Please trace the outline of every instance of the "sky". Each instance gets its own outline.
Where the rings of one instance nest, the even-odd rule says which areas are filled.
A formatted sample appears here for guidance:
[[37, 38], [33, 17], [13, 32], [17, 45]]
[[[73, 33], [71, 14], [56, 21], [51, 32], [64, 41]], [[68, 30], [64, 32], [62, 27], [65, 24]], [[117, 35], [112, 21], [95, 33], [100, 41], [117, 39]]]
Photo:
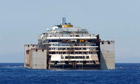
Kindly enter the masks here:
[[24, 63], [24, 44], [36, 44], [39, 36], [41, 33], [46, 32], [47, 28], [51, 29], [52, 26], [61, 23], [61, 19], [62, 17], [66, 17], [67, 18], [67, 22], [71, 22], [74, 26], [79, 27], [86, 29], [88, 29], [90, 33], [99, 34], [102, 40], [114, 40], [115, 42], [115, 62], [118, 63], [140, 63], [140, 0], [0, 0], [0, 63]]

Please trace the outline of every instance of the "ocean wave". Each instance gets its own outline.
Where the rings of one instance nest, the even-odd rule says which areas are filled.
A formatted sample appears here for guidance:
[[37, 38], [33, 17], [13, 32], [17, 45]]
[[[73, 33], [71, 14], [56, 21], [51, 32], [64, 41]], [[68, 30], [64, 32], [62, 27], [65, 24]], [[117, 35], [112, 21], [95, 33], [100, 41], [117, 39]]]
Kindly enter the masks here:
[[9, 65], [5, 66], [0, 66], [0, 68], [23, 68], [25, 66], [12, 66]]
[[116, 69], [128, 69], [128, 67], [116, 67]]

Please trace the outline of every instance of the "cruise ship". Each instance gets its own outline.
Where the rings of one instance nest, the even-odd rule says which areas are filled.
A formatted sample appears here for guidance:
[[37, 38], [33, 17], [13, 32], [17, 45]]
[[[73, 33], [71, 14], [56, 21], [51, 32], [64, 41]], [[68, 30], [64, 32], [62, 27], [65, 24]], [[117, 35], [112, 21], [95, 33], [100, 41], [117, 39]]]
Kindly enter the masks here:
[[38, 43], [36, 44], [28, 44], [24, 45], [24, 50], [25, 60], [24, 67], [26, 67], [32, 69], [76, 69], [89, 70], [94, 69], [92, 70], [103, 69], [115, 69], [115, 45], [114, 47], [115, 42], [113, 41], [104, 41], [100, 39], [99, 35], [94, 35], [96, 34], [89, 33], [87, 29], [83, 29], [79, 27], [74, 27], [71, 23], [67, 23], [65, 17], [63, 17], [60, 25], [55, 25], [51, 28], [53, 29], [47, 29], [47, 31], [46, 32], [41, 34], [38, 39]]

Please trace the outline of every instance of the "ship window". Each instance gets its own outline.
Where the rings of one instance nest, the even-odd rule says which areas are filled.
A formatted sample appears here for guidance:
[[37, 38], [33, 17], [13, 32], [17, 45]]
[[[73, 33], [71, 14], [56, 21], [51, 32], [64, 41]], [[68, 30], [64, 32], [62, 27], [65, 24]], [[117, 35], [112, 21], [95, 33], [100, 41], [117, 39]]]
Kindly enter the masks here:
[[78, 54], [78, 52], [75, 52], [75, 54]]
[[52, 52], [52, 54], [55, 54], [55, 52]]
[[76, 37], [79, 37], [79, 35], [76, 35]]
[[26, 50], [26, 53], [29, 54], [29, 50]]
[[92, 39], [90, 40], [87, 41], [89, 42], [94, 42], [94, 40]]
[[85, 56], [83, 56], [83, 59], [85, 59]]
[[84, 54], [87, 54], [85, 51]]
[[61, 42], [61, 40], [56, 40], [59, 42]]
[[94, 64], [97, 64], [95, 63], [97, 62], [93, 61]]
[[82, 59], [82, 56], [79, 56], [80, 59]]
[[86, 64], [86, 61], [83, 61], [83, 64]]
[[51, 63], [55, 63], [55, 61], [51, 61]]
[[82, 52], [79, 52], [79, 54], [82, 54]]
[[89, 59], [89, 56], [86, 56], [86, 59]]
[[77, 46], [77, 44], [74, 45]]
[[75, 48], [75, 50], [78, 50], [78, 48]]
[[80, 63], [83, 63], [83, 61], [80, 61]]
[[66, 56], [65, 59], [68, 59], [68, 56]]
[[78, 59], [78, 56], [75, 56], [75, 59]]
[[79, 61], [76, 62], [79, 63]]
[[65, 59], [85, 59], [85, 56], [65, 56]]
[[62, 57], [61, 55], [61, 59], [64, 59], [63, 55]]
[[72, 43], [75, 43], [75, 41], [72, 41]]
[[86, 48], [83, 48], [83, 50], [86, 50]]

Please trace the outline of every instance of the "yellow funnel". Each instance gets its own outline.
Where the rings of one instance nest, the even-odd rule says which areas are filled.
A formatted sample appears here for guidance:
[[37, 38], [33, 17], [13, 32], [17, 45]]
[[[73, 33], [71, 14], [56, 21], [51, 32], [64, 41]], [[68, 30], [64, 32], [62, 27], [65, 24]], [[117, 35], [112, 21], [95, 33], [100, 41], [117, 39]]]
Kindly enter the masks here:
[[62, 28], [73, 27], [73, 25], [62, 25]]

